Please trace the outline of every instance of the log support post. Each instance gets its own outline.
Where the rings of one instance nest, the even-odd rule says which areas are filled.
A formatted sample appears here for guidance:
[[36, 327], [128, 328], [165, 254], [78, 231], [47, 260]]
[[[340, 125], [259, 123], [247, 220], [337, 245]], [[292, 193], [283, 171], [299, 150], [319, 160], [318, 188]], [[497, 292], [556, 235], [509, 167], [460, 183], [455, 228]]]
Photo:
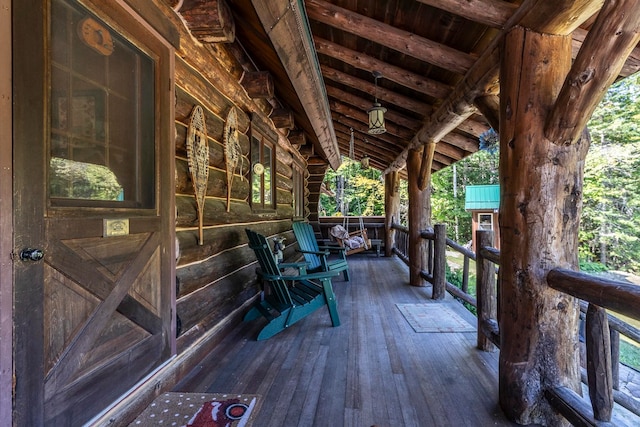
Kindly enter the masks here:
[[477, 347], [483, 351], [492, 352], [496, 350], [496, 346], [493, 343], [485, 334], [482, 325], [492, 320], [497, 320], [497, 308], [496, 273], [495, 264], [482, 256], [482, 247], [493, 247], [493, 232], [486, 230], [477, 230], [476, 235], [477, 248], [476, 251], [476, 269], [477, 285], [476, 289], [477, 311], [478, 326], [477, 339]]
[[410, 285], [415, 286], [425, 286], [425, 283], [421, 275], [421, 271], [427, 266], [427, 240], [421, 237], [421, 230], [425, 229], [428, 225], [430, 216], [429, 205], [430, 200], [429, 195], [429, 189], [422, 191], [419, 188], [418, 184], [421, 165], [421, 150], [409, 150], [407, 158], [408, 188], [409, 206], [408, 210], [409, 234], [409, 246], [408, 250], [410, 277]]
[[580, 393], [580, 381], [577, 326], [579, 317], [578, 303], [575, 298], [550, 288], [546, 281], [547, 272], [556, 267], [576, 269], [578, 264], [577, 253], [584, 161], [588, 147], [588, 136], [570, 146], [557, 145], [544, 137], [544, 125], [571, 65], [571, 35], [549, 35], [516, 26], [506, 34], [502, 51], [500, 82], [500, 171], [501, 193], [500, 222], [501, 233], [499, 327], [500, 333], [499, 402], [506, 415], [518, 424], [568, 425], [567, 421], [553, 409], [545, 397], [545, 391], [557, 387], [565, 387]]
[[440, 300], [444, 299], [446, 291], [446, 226], [443, 224], [436, 224], [434, 227], [434, 236], [435, 234], [434, 244], [433, 282], [432, 299], [436, 300]]
[[399, 174], [396, 170], [385, 175], [385, 256], [389, 257], [393, 255], [393, 248], [395, 245], [395, 230], [391, 227], [393, 222], [394, 221], [399, 222], [399, 215], [398, 217], [400, 201], [399, 187], [400, 181]]

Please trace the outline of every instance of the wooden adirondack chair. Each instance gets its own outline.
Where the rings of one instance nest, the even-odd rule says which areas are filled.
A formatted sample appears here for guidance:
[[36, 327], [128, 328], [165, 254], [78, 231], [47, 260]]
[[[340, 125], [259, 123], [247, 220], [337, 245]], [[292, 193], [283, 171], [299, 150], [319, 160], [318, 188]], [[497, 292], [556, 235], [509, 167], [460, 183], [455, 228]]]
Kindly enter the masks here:
[[[349, 281], [350, 277], [346, 255], [346, 248], [338, 246], [319, 246], [317, 242], [313, 228], [309, 223], [301, 221], [293, 222], [293, 231], [299, 246], [299, 250], [303, 255], [308, 265], [307, 272], [328, 271], [343, 271], [343, 276], [345, 281]], [[330, 254], [337, 254], [334, 258], [330, 259]]]
[[266, 294], [263, 300], [257, 302], [251, 310], [244, 316], [244, 321], [250, 321], [262, 316], [266, 318], [268, 322], [262, 329], [256, 339], [260, 340], [267, 339], [290, 326], [323, 306], [327, 306], [333, 327], [340, 325], [336, 301], [332, 286], [331, 278], [340, 273], [336, 271], [329, 271], [291, 276], [282, 274], [280, 268], [293, 267], [299, 267], [298, 263], [292, 264], [277, 264], [265, 237], [247, 228], [246, 233], [249, 239], [249, 245], [254, 251], [260, 267], [257, 271], [260, 278], [269, 286], [270, 292]]

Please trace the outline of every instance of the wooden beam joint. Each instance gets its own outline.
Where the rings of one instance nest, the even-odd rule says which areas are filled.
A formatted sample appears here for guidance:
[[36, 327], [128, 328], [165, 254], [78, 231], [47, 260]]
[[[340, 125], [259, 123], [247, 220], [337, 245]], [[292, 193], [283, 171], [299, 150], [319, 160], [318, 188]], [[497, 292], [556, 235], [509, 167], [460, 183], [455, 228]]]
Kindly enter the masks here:
[[225, 0], [184, 0], [179, 10], [180, 13], [185, 20], [190, 31], [199, 41], [206, 43], [233, 43], [235, 40], [235, 23], [230, 9]]

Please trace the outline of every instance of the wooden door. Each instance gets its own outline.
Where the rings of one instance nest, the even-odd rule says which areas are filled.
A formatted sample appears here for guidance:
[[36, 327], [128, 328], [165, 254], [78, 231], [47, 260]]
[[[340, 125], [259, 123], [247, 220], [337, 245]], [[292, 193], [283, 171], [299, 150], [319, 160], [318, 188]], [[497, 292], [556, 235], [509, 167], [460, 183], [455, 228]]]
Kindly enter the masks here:
[[25, 425], [81, 425], [109, 406], [170, 357], [176, 344], [172, 307], [175, 298], [172, 230], [173, 226], [171, 134], [173, 119], [172, 107], [171, 48], [123, 2], [53, 0], [43, 2], [29, 0], [14, 6], [14, 25], [23, 32], [14, 43], [14, 148], [16, 236], [15, 299], [16, 345], [16, 422]]

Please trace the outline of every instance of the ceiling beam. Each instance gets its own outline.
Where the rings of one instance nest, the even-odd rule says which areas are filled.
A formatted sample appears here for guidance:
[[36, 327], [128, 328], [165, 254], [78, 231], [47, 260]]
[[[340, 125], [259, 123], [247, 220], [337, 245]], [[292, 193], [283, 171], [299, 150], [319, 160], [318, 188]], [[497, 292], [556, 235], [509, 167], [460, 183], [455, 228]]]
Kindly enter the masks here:
[[371, 142], [383, 146], [388, 146], [395, 147], [395, 148], [399, 154], [405, 147], [407, 144], [403, 144], [402, 140], [387, 133], [375, 135], [371, 135], [361, 129], [367, 129], [362, 126], [360, 122], [348, 117], [334, 113], [333, 118], [336, 127], [343, 125], [350, 129], [353, 128], [356, 133], [361, 136], [360, 140], [366, 139]]
[[[362, 129], [368, 129], [368, 120], [369, 118], [367, 112], [334, 100], [330, 100], [329, 103], [333, 112], [355, 119], [362, 123]], [[385, 120], [385, 125], [388, 134], [396, 136], [404, 140], [410, 140], [413, 136], [415, 132], [403, 127], [389, 121]]]
[[[416, 100], [410, 97], [402, 95], [379, 86], [377, 88], [378, 100], [387, 102], [401, 107], [407, 110], [412, 111], [422, 116], [432, 111], [432, 107], [425, 103]], [[356, 89], [364, 93], [373, 94], [376, 90], [375, 84], [352, 76], [348, 74], [324, 65], [320, 65], [324, 78]], [[373, 101], [373, 95], [370, 100]]]
[[462, 75], [466, 73], [473, 64], [475, 60], [474, 56], [468, 54], [409, 32], [370, 18], [321, 0], [306, 0], [306, 7], [309, 18], [369, 40], [431, 64]]
[[518, 8], [517, 4], [499, 0], [416, 0], [420, 2], [465, 18], [471, 21], [476, 22], [496, 28], [502, 28], [504, 24], [513, 14]]
[[[344, 103], [360, 109], [366, 112], [372, 105], [372, 101], [360, 97], [332, 86], [327, 86], [326, 88], [328, 96]], [[387, 111], [385, 114], [385, 119], [405, 127], [414, 131], [418, 130], [421, 126], [420, 121], [406, 116], [396, 112], [391, 109], [392, 105], [386, 105]], [[331, 98], [330, 100], [330, 107], [331, 105]]]
[[321, 38], [315, 36], [315, 43], [317, 52], [335, 59], [339, 60], [356, 68], [370, 72], [377, 71], [382, 73], [382, 78], [389, 80], [418, 92], [431, 96], [437, 99], [442, 99], [449, 95], [452, 88], [446, 84], [426, 78], [397, 66], [388, 63]]
[[599, 9], [603, 0], [556, 0], [552, 2], [544, 0], [525, 0], [517, 11], [508, 21], [500, 35], [495, 37], [476, 63], [469, 70], [464, 77], [456, 86], [453, 92], [430, 117], [426, 119], [423, 126], [401, 154], [384, 173], [404, 168], [409, 149], [416, 149], [429, 142], [437, 142], [468, 118], [475, 110], [474, 102], [477, 97], [496, 93], [499, 83], [499, 66], [500, 62], [499, 47], [507, 30], [517, 25], [522, 25], [535, 31], [551, 34], [566, 35], [570, 33]]

